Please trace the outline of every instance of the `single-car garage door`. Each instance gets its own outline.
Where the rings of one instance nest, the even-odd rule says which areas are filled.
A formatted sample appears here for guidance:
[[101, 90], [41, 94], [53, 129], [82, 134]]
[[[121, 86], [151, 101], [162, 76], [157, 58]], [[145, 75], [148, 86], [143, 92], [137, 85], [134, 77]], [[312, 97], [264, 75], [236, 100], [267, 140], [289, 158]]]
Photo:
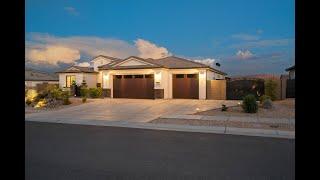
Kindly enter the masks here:
[[146, 74], [144, 75], [114, 75], [113, 78], [113, 97], [116, 98], [127, 98], [146, 99], [153, 99], [154, 97], [154, 79], [152, 74]]
[[173, 74], [172, 84], [173, 86], [173, 98], [194, 99], [198, 99], [199, 97], [199, 83], [198, 74]]

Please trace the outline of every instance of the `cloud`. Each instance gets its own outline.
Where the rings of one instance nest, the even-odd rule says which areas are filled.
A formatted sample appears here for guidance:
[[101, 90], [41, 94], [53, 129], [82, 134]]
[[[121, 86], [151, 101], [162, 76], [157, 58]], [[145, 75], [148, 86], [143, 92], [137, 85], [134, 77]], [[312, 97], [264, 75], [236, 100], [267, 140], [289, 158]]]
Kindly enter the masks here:
[[82, 63], [78, 63], [77, 65], [83, 67], [90, 67], [90, 63], [88, 62], [80, 62]]
[[257, 34], [262, 34], [264, 31], [260, 29], [258, 29], [257, 32]]
[[[159, 47], [155, 44], [149, 41], [141, 39], [135, 40], [133, 44], [126, 41], [112, 38], [105, 38], [90, 36], [79, 36], [59, 37], [41, 33], [28, 33], [26, 37], [26, 59], [31, 62], [38, 63], [48, 63], [53, 65], [57, 65], [57, 63], [73, 63], [78, 60], [83, 56], [92, 57], [99, 55], [104, 55], [121, 58], [125, 58], [132, 55], [141, 57], [146, 58], [158, 58], [170, 55], [169, 51], [163, 47]], [[55, 50], [55, 55], [52, 55], [52, 47], [61, 47]], [[70, 53], [75, 56], [70, 57]], [[45, 59], [44, 54], [47, 54]], [[69, 49], [68, 53], [66, 49]], [[75, 55], [77, 51], [77, 55]]]
[[71, 63], [80, 58], [80, 53], [78, 50], [62, 46], [50, 45], [43, 48], [33, 49], [26, 51], [26, 58], [36, 64], [48, 64], [57, 66], [59, 62], [70, 63]]
[[215, 67], [215, 61], [217, 60], [210, 58], [206, 58], [204, 59], [194, 59], [193, 61], [207, 65], [213, 67]]
[[259, 38], [260, 37], [256, 35], [244, 34], [235, 34], [231, 36], [232, 38], [246, 41], [258, 40]]
[[246, 42], [244, 43], [234, 44], [229, 47], [233, 48], [257, 48], [274, 47], [287, 46], [293, 43], [294, 41], [294, 39], [287, 38], [285, 39], [276, 39], [262, 40]]
[[156, 45], [148, 41], [141, 39], [139, 39], [135, 41], [135, 45], [140, 53], [139, 56], [143, 58], [154, 58], [154, 59], [166, 57], [171, 55], [167, 49], [163, 47], [159, 47]]
[[79, 15], [79, 14], [75, 8], [73, 7], [64, 7], [64, 10], [68, 12], [70, 14], [75, 16]]
[[236, 52], [236, 57], [240, 58], [238, 59], [243, 59], [243, 60], [252, 58], [253, 57], [255, 56], [248, 50], [244, 51], [238, 50], [237, 54]]

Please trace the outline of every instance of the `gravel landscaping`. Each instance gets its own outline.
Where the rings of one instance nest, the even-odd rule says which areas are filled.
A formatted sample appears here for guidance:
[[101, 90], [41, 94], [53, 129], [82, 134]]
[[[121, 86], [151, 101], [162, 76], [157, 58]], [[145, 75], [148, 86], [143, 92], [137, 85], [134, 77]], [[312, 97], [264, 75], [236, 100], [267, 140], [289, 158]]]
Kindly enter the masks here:
[[[81, 98], [69, 98], [69, 99], [71, 102], [71, 104], [67, 105], [60, 105], [54, 108], [46, 108], [48, 107], [40, 108], [35, 108], [31, 106], [27, 106], [26, 104], [25, 109], [25, 114], [34, 113], [42, 112], [47, 111], [53, 111], [69, 107], [77, 106], [83, 104]], [[86, 103], [89, 103], [94, 101], [90, 99], [87, 99]]]
[[263, 109], [259, 104], [259, 108], [257, 113], [249, 114], [251, 113], [244, 113], [240, 105], [232, 107], [229, 107], [227, 111], [221, 111], [221, 108], [217, 109], [214, 109], [195, 113], [195, 115], [206, 115], [211, 116], [215, 115], [230, 116], [251, 117], [258, 117], [256, 116], [263, 118], [295, 118], [295, 99], [285, 99], [287, 100], [275, 101], [273, 103], [274, 107], [271, 109]]
[[[207, 119], [209, 120], [204, 119], [170, 118], [160, 118], [150, 121], [150, 123], [171, 124], [181, 125], [202, 126], [212, 126], [229, 127], [244, 128], [265, 129], [280, 130], [291, 131], [295, 131], [295, 125], [294, 121], [295, 115], [295, 99], [288, 99], [284, 100], [278, 101], [273, 102], [273, 109], [263, 109], [259, 104], [259, 109], [257, 113], [244, 113], [240, 105], [227, 108], [227, 111], [221, 111], [221, 108], [204, 111], [195, 113], [192, 115], [199, 115], [215, 117], [225, 117], [225, 120], [212, 120], [213, 118]], [[248, 116], [248, 119], [244, 118]]]

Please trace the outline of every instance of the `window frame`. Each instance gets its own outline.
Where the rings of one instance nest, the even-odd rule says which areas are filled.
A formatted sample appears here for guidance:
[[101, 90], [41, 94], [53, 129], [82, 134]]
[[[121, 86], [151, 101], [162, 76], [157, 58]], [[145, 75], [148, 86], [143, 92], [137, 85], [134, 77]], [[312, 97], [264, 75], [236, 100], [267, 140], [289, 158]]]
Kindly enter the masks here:
[[[72, 77], [74, 77], [74, 81], [76, 81], [76, 76], [74, 75], [66, 75], [66, 80], [65, 87], [70, 88], [72, 84], [72, 80], [73, 82]], [[68, 85], [68, 77], [70, 77], [69, 87]]]

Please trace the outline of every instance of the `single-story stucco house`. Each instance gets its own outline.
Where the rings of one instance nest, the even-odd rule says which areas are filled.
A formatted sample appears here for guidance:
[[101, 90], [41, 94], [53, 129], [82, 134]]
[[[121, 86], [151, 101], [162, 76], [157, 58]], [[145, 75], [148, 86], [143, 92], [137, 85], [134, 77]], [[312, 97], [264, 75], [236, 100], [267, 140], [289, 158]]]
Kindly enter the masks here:
[[28, 88], [34, 88], [39, 84], [46, 84], [44, 83], [51, 84], [59, 84], [59, 80], [58, 76], [55, 75], [57, 74], [51, 74], [44, 72], [28, 68], [26, 68], [25, 71], [25, 87]]
[[206, 99], [206, 86], [207, 80], [224, 79], [227, 74], [221, 71], [206, 65], [196, 62], [178, 57], [172, 56], [159, 59], [146, 59], [134, 56], [122, 59], [106, 56], [100, 55], [92, 59], [93, 67], [86, 67], [72, 66], [62, 71], [57, 72], [59, 75], [59, 84], [60, 88], [69, 88], [74, 80], [79, 86], [84, 80], [88, 87], [102, 87], [106, 96], [113, 98], [138, 98], [153, 99], [161, 98], [168, 99], [175, 98], [198, 99]]

